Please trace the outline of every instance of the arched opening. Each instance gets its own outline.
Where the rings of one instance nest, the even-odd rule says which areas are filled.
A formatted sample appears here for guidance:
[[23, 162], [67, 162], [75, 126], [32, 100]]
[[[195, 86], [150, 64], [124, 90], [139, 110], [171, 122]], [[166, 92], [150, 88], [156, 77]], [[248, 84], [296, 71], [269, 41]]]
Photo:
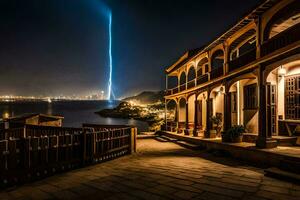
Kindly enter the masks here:
[[267, 130], [270, 130], [269, 134], [276, 135], [286, 135], [290, 136], [299, 134], [300, 114], [300, 60], [296, 60], [277, 66], [268, 73], [266, 79], [266, 92], [268, 97], [266, 102], [267, 108]]
[[207, 92], [201, 92], [197, 97], [198, 104], [197, 111], [198, 116], [197, 117], [197, 122], [195, 122], [199, 127], [199, 128], [202, 132], [202, 136], [206, 128], [206, 123], [207, 103], [206, 103], [208, 96]]
[[229, 60], [231, 61], [237, 58], [242, 56], [250, 51], [254, 49], [256, 49], [256, 32], [254, 29], [250, 29], [252, 30], [249, 30], [243, 34], [233, 42], [231, 44], [229, 48]]
[[[212, 130], [217, 130], [217, 136], [220, 136], [221, 132], [224, 128], [224, 94], [225, 90], [223, 85], [216, 87], [211, 91], [209, 96], [210, 110], [207, 111], [211, 114], [210, 115], [211, 127]], [[221, 122], [218, 128], [214, 122], [213, 122], [212, 118], [220, 118]]]
[[203, 75], [207, 73], [208, 71], [208, 58], [204, 57], [206, 58], [204, 58], [198, 62], [197, 67], [197, 73], [198, 77]]
[[292, 31], [291, 29], [295, 29], [295, 27], [298, 31], [300, 28], [300, 5], [298, 1], [294, 1], [277, 12], [269, 21], [264, 31], [264, 41], [268, 40], [274, 37], [279, 35], [280, 33]]
[[211, 70], [210, 75], [211, 73], [211, 79], [213, 79], [219, 77], [223, 75], [224, 56], [224, 54], [223, 50], [219, 50], [215, 51], [212, 55], [211, 60]]
[[197, 67], [197, 85], [203, 84], [204, 83], [208, 81], [208, 66], [209, 66], [208, 62], [208, 58], [204, 57], [206, 58], [204, 58], [198, 62]]
[[187, 87], [190, 88], [194, 87], [196, 84], [195, 79], [196, 81], [196, 72], [194, 66], [192, 66], [189, 68], [188, 75], [188, 83]]
[[180, 83], [179, 81], [180, 85], [187, 83], [186, 82], [186, 76], [185, 72], [182, 72], [180, 75]]
[[194, 124], [195, 107], [195, 102], [196, 98], [195, 95], [191, 95], [190, 97], [189, 95], [188, 102], [188, 120], [187, 120], [192, 127]]
[[194, 66], [192, 66], [189, 68], [188, 75], [188, 81], [194, 80], [196, 77], [196, 72]]
[[183, 71], [180, 75], [180, 80], [179, 84], [180, 82], [179, 89], [181, 91], [182, 91], [186, 89], [186, 84], [185, 86], [186, 82], [186, 73], [184, 72]]
[[176, 130], [178, 118], [177, 109], [177, 103], [176, 101], [172, 99], [167, 102], [167, 107], [166, 105], [167, 110], [166, 115], [167, 113], [167, 131], [170, 131], [175, 132]]
[[178, 77], [176, 76], [168, 76], [168, 89], [172, 89], [178, 87]]
[[238, 125], [243, 125], [248, 133], [253, 133], [258, 135], [258, 90], [257, 81], [256, 77], [252, 74], [248, 76], [243, 77], [236, 81], [230, 86], [229, 90], [231, 102], [230, 108], [231, 116], [230, 114], [231, 122], [231, 126]]
[[178, 132], [181, 133], [183, 132], [185, 126], [186, 120], [186, 102], [185, 98], [181, 98], [179, 101], [179, 109], [178, 124]]

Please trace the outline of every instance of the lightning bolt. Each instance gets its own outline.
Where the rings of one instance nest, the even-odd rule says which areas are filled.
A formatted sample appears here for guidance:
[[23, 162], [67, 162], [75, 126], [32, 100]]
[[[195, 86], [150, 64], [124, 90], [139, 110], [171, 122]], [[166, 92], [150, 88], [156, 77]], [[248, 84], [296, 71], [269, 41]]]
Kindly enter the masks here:
[[113, 13], [109, 12], [109, 73], [108, 90], [108, 94], [107, 99], [110, 100], [111, 100], [112, 94], [112, 72], [113, 68], [112, 59], [112, 14]]

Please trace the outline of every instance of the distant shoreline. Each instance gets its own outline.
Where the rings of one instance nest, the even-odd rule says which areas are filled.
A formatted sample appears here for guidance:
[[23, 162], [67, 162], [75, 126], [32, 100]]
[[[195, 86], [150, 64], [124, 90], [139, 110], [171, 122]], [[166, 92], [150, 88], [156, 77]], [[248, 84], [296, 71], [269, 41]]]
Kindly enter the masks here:
[[[78, 102], [82, 101], [87, 102], [92, 101], [96, 102], [95, 101], [103, 102], [106, 101], [106, 102], [108, 101], [121, 102], [121, 100], [83, 100], [73, 99], [75, 100], [67, 99], [62, 99], [56, 100], [58, 99], [52, 99], [52, 103], [55, 102]], [[42, 102], [49, 103], [45, 100], [37, 99], [39, 100], [34, 99], [36, 100], [0, 100], [0, 103], [17, 103], [21, 102], [19, 103], [26, 102]]]

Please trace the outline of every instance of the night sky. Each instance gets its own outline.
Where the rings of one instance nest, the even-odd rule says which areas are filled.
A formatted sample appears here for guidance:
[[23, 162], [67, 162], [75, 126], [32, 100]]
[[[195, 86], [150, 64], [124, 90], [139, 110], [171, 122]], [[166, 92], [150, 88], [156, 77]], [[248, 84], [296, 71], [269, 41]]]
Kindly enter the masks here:
[[108, 73], [108, 20], [105, 12], [104, 3], [112, 10], [113, 22], [113, 90], [117, 98], [134, 94], [146, 90], [159, 90], [164, 88], [164, 68], [170, 65], [187, 50], [199, 47], [207, 44], [229, 28], [256, 5], [260, 0], [143, 0], [14, 0], [0, 0], [0, 95], [68, 95], [85, 95], [107, 89]]

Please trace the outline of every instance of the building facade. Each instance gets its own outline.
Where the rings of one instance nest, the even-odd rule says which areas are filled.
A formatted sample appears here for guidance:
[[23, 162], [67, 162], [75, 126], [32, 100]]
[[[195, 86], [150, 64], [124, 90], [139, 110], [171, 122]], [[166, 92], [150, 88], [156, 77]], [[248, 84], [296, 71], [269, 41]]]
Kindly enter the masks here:
[[215, 125], [211, 120], [214, 116], [221, 120], [220, 130], [225, 131], [235, 125], [243, 125], [250, 134], [256, 135], [256, 145], [263, 148], [268, 147], [276, 147], [276, 142], [271, 137], [281, 135], [290, 136], [297, 135], [300, 122], [300, 0], [266, 0], [225, 33], [203, 48], [188, 51], [173, 64], [166, 68], [166, 94], [165, 98], [167, 111], [166, 120], [166, 129], [169, 131], [206, 138], [214, 137], [213, 130]]

